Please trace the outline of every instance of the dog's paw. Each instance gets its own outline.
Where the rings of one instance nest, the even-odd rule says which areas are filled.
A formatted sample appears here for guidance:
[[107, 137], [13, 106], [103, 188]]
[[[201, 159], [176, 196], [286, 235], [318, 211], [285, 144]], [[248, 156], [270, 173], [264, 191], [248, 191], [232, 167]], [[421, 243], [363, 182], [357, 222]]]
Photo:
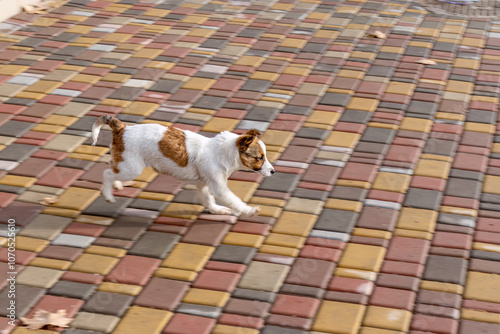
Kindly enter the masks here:
[[117, 180], [118, 181], [114, 181], [113, 186], [116, 190], [120, 191], [123, 190], [123, 184], [122, 182]]
[[260, 207], [251, 207], [249, 206], [243, 210], [240, 215], [243, 217], [251, 217], [256, 216], [260, 213], [261, 209]]
[[210, 209], [209, 208], [209, 212], [213, 214], [224, 215], [230, 215], [231, 213], [231, 209], [227, 207], [221, 206], [217, 206]]

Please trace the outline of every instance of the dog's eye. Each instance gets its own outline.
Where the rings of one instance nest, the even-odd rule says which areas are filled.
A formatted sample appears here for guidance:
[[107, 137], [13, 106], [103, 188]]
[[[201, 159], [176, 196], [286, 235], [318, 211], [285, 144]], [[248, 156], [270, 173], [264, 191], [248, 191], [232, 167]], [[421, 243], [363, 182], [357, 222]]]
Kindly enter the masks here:
[[263, 154], [259, 157], [259, 161], [260, 159], [261, 161], [264, 159], [264, 155]]

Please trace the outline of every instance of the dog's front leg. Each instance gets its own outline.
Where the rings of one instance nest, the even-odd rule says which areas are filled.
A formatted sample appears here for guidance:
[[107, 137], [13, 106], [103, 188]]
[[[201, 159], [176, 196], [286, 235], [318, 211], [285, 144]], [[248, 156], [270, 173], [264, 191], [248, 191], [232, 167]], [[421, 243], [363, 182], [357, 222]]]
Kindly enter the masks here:
[[209, 187], [204, 184], [203, 185], [199, 185], [197, 186], [199, 199], [202, 205], [206, 207], [210, 213], [214, 214], [218, 214], [227, 215], [231, 214], [231, 209], [227, 207], [223, 206], [217, 205], [214, 197], [210, 192], [208, 188]]
[[260, 213], [260, 207], [251, 207], [247, 205], [229, 189], [225, 181], [217, 181], [208, 183], [209, 190], [219, 202], [228, 207], [232, 209], [233, 213], [237, 216], [244, 216], [249, 217], [257, 215]]

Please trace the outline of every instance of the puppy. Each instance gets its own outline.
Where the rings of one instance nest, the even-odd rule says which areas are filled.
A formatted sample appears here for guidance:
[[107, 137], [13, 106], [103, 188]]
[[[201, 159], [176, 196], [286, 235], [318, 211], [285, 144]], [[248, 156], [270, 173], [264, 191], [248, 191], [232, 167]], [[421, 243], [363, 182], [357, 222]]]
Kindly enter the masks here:
[[[104, 171], [103, 177], [102, 194], [108, 202], [114, 203], [113, 185], [121, 190], [122, 186], [121, 181], [131, 181], [140, 175], [145, 167], [150, 166], [160, 173], [168, 174], [182, 181], [196, 185], [201, 203], [213, 214], [233, 214], [239, 216], [253, 216], [259, 214], [261, 208], [248, 206], [227, 187], [227, 178], [235, 171], [241, 168], [247, 168], [266, 176], [274, 174], [275, 170], [266, 157], [266, 145], [257, 137], [261, 134], [256, 130], [249, 130], [243, 136], [225, 131], [212, 138], [208, 138], [193, 132], [176, 128], [172, 126], [167, 127], [157, 124], [140, 124], [128, 126], [116, 118], [108, 116], [101, 116], [93, 125], [92, 131], [93, 145], [95, 145], [102, 125], [107, 124], [112, 129], [113, 139], [111, 149], [111, 168]], [[218, 205], [215, 200], [222, 204]]]

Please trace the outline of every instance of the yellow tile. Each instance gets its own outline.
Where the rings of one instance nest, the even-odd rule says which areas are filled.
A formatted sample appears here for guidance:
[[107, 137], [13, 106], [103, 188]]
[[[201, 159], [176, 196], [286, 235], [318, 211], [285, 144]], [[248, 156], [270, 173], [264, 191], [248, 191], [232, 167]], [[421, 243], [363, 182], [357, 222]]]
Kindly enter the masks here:
[[388, 46], [383, 46], [379, 48], [379, 52], [385, 52], [401, 54], [404, 53], [405, 49], [405, 48], [400, 47]]
[[86, 254], [84, 253], [78, 257], [70, 268], [71, 271], [75, 271], [94, 274], [107, 275], [113, 268], [117, 264], [119, 260], [118, 258], [92, 254]]
[[122, 257], [126, 255], [127, 251], [123, 249], [94, 245], [92, 245], [85, 249], [85, 253], [100, 255], [114, 257]]
[[474, 321], [483, 322], [489, 323], [500, 324], [500, 316], [498, 313], [494, 313], [488, 312], [481, 310], [480, 311], [471, 309], [466, 309], [462, 308], [461, 311], [461, 319], [465, 319]]
[[337, 267], [334, 273], [335, 276], [346, 277], [350, 278], [363, 279], [371, 281], [375, 281], [377, 278], [377, 274], [376, 272], [357, 269]]
[[378, 172], [372, 187], [374, 189], [404, 193], [406, 193], [407, 189], [409, 186], [411, 180], [411, 176], [403, 174], [386, 172]]
[[456, 214], [469, 216], [476, 217], [478, 216], [478, 214], [477, 210], [465, 208], [448, 206], [441, 206], [440, 208], [440, 212]]
[[420, 155], [420, 159], [431, 160], [436, 160], [448, 162], [453, 162], [453, 157], [446, 156], [433, 154], [425, 154], [425, 153]]
[[255, 71], [249, 78], [251, 79], [258, 80], [271, 81], [275, 81], [279, 78], [280, 74], [272, 72], [259, 71]]
[[324, 143], [325, 145], [334, 146], [345, 147], [350, 148], [354, 148], [358, 142], [361, 136], [360, 134], [347, 132], [336, 131], [331, 133]]
[[451, 165], [449, 162], [432, 160], [420, 160], [417, 164], [415, 169], [414, 174], [420, 176], [434, 177], [438, 178], [447, 179]]
[[464, 68], [468, 69], [472, 69], [476, 70], [479, 69], [480, 61], [478, 60], [462, 58], [455, 58], [455, 60], [453, 66], [454, 67]]
[[465, 115], [456, 114], [452, 113], [438, 112], [434, 115], [438, 119], [446, 119], [460, 121], [464, 121], [465, 119]]
[[33, 25], [38, 26], [44, 26], [46, 27], [54, 25], [55, 23], [59, 21], [59, 19], [54, 18], [50, 18], [42, 16], [37, 18], [32, 22]]
[[173, 315], [171, 312], [162, 310], [155, 309], [136, 306], [131, 306], [111, 334], [134, 334], [141, 333], [160, 334], [162, 330]]
[[4, 185], [28, 188], [34, 184], [37, 180], [36, 178], [13, 175], [6, 175], [0, 179], [0, 184]]
[[255, 196], [250, 199], [249, 203], [256, 204], [268, 205], [284, 207], [287, 203], [285, 200], [277, 199], [262, 197]]
[[317, 30], [313, 35], [314, 37], [331, 39], [336, 38], [339, 34], [339, 32], [338, 31], [326, 30]]
[[71, 218], [76, 218], [80, 213], [80, 211], [78, 210], [65, 209], [56, 207], [47, 207], [41, 212], [44, 214], [50, 215], [61, 216]]
[[406, 332], [409, 328], [412, 315], [411, 311], [383, 307], [370, 305], [366, 310], [366, 314], [363, 321], [363, 325], [372, 327], [383, 328], [399, 331]]
[[175, 66], [175, 63], [168, 62], [152, 61], [145, 66], [145, 67], [150, 68], [156, 68], [160, 69], [169, 70]]
[[199, 205], [180, 203], [172, 203], [160, 214], [163, 216], [167, 216], [188, 219], [196, 219], [199, 214], [204, 210], [203, 206]]
[[417, 86], [414, 84], [401, 82], [393, 81], [391, 82], [390, 82], [386, 89], [386, 93], [398, 94], [407, 95], [412, 95], [414, 90]]
[[[250, 328], [233, 326], [218, 324], [217, 324], [211, 332], [211, 334], [236, 334], [234, 333], [241, 334], [259, 334], [259, 330]], [[12, 333], [15, 334], [17, 333]], [[26, 333], [29, 334], [31, 333]]]
[[397, 228], [394, 231], [394, 235], [399, 236], [414, 238], [420, 239], [431, 240], [433, 239], [433, 233], [421, 231], [412, 230]]
[[376, 99], [357, 97], [353, 97], [348, 104], [346, 108], [346, 109], [350, 109], [367, 111], [374, 112], [376, 109], [379, 103], [380, 102]]
[[199, 245], [183, 243], [178, 243], [167, 257], [162, 263], [161, 266], [184, 270], [199, 271], [202, 269], [212, 254], [215, 248], [209, 246]]
[[264, 240], [264, 236], [244, 233], [232, 232], [228, 232], [222, 241], [222, 243], [240, 246], [244, 246], [257, 248], [261, 246]]
[[313, 227], [318, 217], [316, 215], [301, 213], [286, 211], [285, 210], [277, 221], [272, 230], [275, 233], [289, 234], [299, 236], [305, 237], [309, 235], [310, 231]]
[[253, 56], [243, 56], [238, 59], [238, 60], [234, 62], [234, 65], [248, 66], [257, 67], [258, 67], [267, 59], [263, 57]]
[[439, 29], [429, 28], [424, 28], [420, 27], [416, 29], [415, 35], [424, 36], [434, 37], [435, 38], [439, 36], [440, 31]]
[[500, 194], [500, 176], [489, 175], [485, 175], [484, 181], [483, 184], [483, 188], [482, 192], [486, 193], [499, 194]]
[[[307, 68], [300, 67], [294, 66], [289, 66], [281, 73], [285, 74], [298, 75], [303, 76], [307, 76], [310, 74], [311, 70]], [[319, 91], [316, 91], [317, 96], [318, 95], [322, 95], [323, 94], [319, 94]], [[328, 87], [326, 86], [325, 86], [324, 88], [325, 92]], [[302, 94], [302, 92], [297, 92], [300, 94]], [[307, 85], [307, 84], [308, 83], [304, 84]]]
[[70, 153], [68, 156], [68, 158], [84, 160], [93, 161], [97, 161], [101, 158], [99, 156], [95, 155], [86, 154], [74, 153]]
[[470, 94], [473, 92], [474, 84], [475, 83], [462, 81], [452, 80], [448, 80], [447, 83], [445, 90], [448, 91], [460, 93]]
[[16, 236], [16, 246], [15, 244], [16, 249], [34, 252], [38, 253], [45, 249], [45, 247], [49, 245], [50, 241], [35, 238], [20, 236]]
[[101, 193], [97, 190], [73, 187], [70, 187], [60, 196], [54, 206], [67, 209], [76, 210], [82, 211], [92, 203]]
[[218, 117], [214, 117], [202, 127], [203, 132], [204, 131], [213, 132], [219, 132], [227, 130], [227, 131], [231, 131], [237, 126], [240, 121], [237, 119], [224, 118]]
[[359, 334], [404, 334], [404, 333], [400, 331], [396, 331], [385, 329], [376, 328], [370, 327], [362, 327], [359, 332]]
[[271, 245], [263, 245], [259, 248], [259, 252], [262, 253], [279, 255], [291, 257], [296, 257], [299, 255], [300, 251], [299, 249], [290, 247]]
[[191, 288], [186, 294], [181, 302], [186, 303], [197, 304], [218, 307], [223, 307], [226, 303], [230, 296], [231, 295], [227, 292], [195, 288]]
[[171, 12], [170, 10], [160, 9], [153, 8], [148, 10], [144, 13], [142, 15], [146, 16], [159, 17], [163, 17], [167, 15]]
[[50, 115], [50, 116], [46, 118], [43, 122], [43, 124], [47, 124], [64, 126], [67, 127], [71, 125], [76, 122], [79, 118], [77, 117], [68, 116], [60, 115]]
[[438, 214], [438, 212], [436, 211], [422, 209], [403, 207], [401, 210], [397, 225], [398, 228], [427, 232], [434, 232], [434, 230]]
[[164, 51], [165, 50], [160, 49], [156, 49], [144, 48], [136, 52], [131, 56], [134, 58], [139, 58], [154, 59], [161, 55]]
[[356, 79], [363, 79], [365, 72], [361, 71], [350, 70], [342, 69], [337, 74], [338, 77], [344, 77]]
[[500, 289], [498, 288], [500, 285], [500, 275], [470, 271], [467, 276], [466, 284], [465, 286], [464, 297], [468, 299], [478, 300], [487, 302], [500, 303]]
[[159, 268], [155, 271], [154, 276], [158, 277], [187, 281], [193, 281], [195, 280], [197, 276], [197, 272], [193, 271], [177, 269], [167, 268]]
[[125, 108], [130, 106], [132, 102], [128, 101], [115, 99], [103, 99], [100, 104], [102, 105], [106, 105], [111, 106]]
[[208, 18], [207, 16], [195, 15], [191, 15], [184, 17], [181, 21], [181, 22], [186, 23], [190, 23], [199, 24], [199, 25], [205, 22]]
[[206, 91], [206, 90], [210, 89], [210, 87], [216, 83], [216, 80], [203, 78], [194, 77], [190, 79], [182, 86], [183, 89], [202, 90]]
[[357, 333], [362, 321], [366, 306], [357, 304], [348, 303], [324, 300], [322, 302], [311, 330], [322, 332], [332, 333], [355, 334]]
[[5, 65], [0, 67], [0, 75], [13, 76], [19, 75], [29, 69], [29, 66], [15, 65]]
[[34, 92], [24, 91], [15, 95], [14, 97], [19, 98], [29, 99], [36, 100], [40, 100], [46, 96], [46, 94]]
[[464, 287], [460, 285], [456, 284], [431, 281], [422, 280], [420, 283], [420, 289], [435, 291], [439, 291], [444, 292], [457, 294], [461, 295], [464, 291]]
[[255, 182], [239, 181], [233, 180], [229, 180], [227, 184], [228, 184], [228, 186], [231, 191], [245, 202], [249, 201], [253, 194], [257, 189], [258, 185], [259, 184]]
[[101, 156], [105, 154], [109, 151], [109, 147], [104, 147], [85, 145], [81, 145], [72, 153], [87, 154]]
[[111, 33], [105, 36], [104, 35], [103, 41], [111, 42], [115, 42], [122, 43], [126, 41], [133, 36], [132, 34], [118, 33]]
[[280, 43], [280, 47], [291, 48], [297, 48], [301, 49], [306, 45], [307, 41], [306, 39], [290, 38], [286, 38]]
[[96, 44], [101, 40], [97, 38], [81, 37], [73, 41], [70, 45], [87, 46], [91, 46], [92, 44]]
[[154, 200], [160, 201], [164, 201], [168, 202], [172, 200], [174, 197], [174, 195], [168, 194], [159, 193], [149, 192], [143, 191], [137, 196], [138, 198]]
[[44, 80], [41, 80], [29, 86], [29, 87], [25, 90], [30, 92], [45, 93], [49, 93], [55, 89], [61, 86], [63, 84], [60, 82]]
[[357, 51], [353, 51], [350, 56], [352, 58], [359, 58], [363, 59], [374, 60], [376, 56], [376, 53], [370, 52]]
[[390, 232], [386, 231], [370, 229], [362, 228], [354, 228], [352, 232], [353, 235], [367, 237], [377, 238], [384, 239], [388, 240], [391, 239], [392, 235]]
[[357, 269], [378, 272], [382, 263], [386, 250], [385, 248], [376, 246], [359, 244], [348, 243], [338, 264], [340, 267]]
[[326, 201], [325, 206], [325, 208], [334, 209], [346, 210], [350, 211], [359, 212], [361, 211], [363, 206], [362, 202], [347, 200], [331, 198], [330, 198]]
[[131, 75], [116, 73], [110, 73], [106, 75], [101, 79], [104, 81], [114, 82], [119, 83], [124, 83], [131, 78]]
[[266, 130], [260, 139], [267, 145], [283, 146], [286, 147], [290, 143], [293, 138], [295, 134], [293, 132], [277, 130]]
[[109, 218], [97, 216], [85, 215], [82, 214], [77, 218], [74, 220], [77, 222], [94, 224], [99, 225], [107, 226], [111, 225], [114, 220], [113, 218]]
[[122, 113], [135, 115], [144, 116], [148, 116], [156, 110], [160, 105], [156, 103], [134, 101], [123, 110]]
[[44, 124], [37, 124], [36, 126], [32, 128], [32, 131], [44, 132], [49, 133], [53, 133], [57, 134], [62, 132], [67, 129], [66, 128], [65, 126], [60, 126]]
[[290, 235], [278, 233], [270, 233], [267, 237], [264, 243], [268, 245], [272, 245], [285, 247], [302, 248], [305, 242], [305, 238], [293, 235]]
[[318, 20], [325, 20], [329, 18], [330, 18], [331, 14], [330, 13], [312, 12], [307, 17], [307, 19]]
[[29, 264], [31, 266], [41, 267], [46, 268], [62, 270], [66, 270], [70, 267], [72, 263], [71, 261], [67, 261], [52, 259], [37, 257], [36, 258], [32, 260]]
[[461, 45], [473, 47], [478, 48], [483, 48], [485, 44], [485, 41], [481, 38], [464, 37], [460, 42]]
[[466, 131], [470, 131], [486, 133], [494, 134], [496, 129], [496, 126], [491, 124], [478, 123], [472, 122], [465, 122], [464, 130]]
[[400, 130], [403, 130], [416, 131], [428, 133], [431, 129], [433, 124], [432, 120], [423, 119], [417, 118], [405, 117], [401, 123], [400, 126]]
[[96, 75], [80, 74], [78, 74], [72, 78], [71, 81], [78, 82], [86, 83], [95, 84], [100, 81], [101, 77]]
[[500, 253], [500, 245], [493, 244], [487, 243], [478, 242], [474, 242], [472, 248], [475, 250], [489, 251], [492, 252]]

